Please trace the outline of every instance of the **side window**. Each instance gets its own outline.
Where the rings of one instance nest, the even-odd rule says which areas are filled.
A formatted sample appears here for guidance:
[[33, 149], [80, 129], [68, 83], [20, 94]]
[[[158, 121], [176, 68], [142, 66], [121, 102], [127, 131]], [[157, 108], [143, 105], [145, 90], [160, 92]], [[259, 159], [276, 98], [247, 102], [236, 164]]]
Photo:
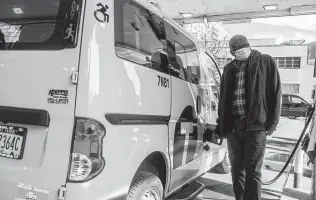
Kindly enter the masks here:
[[182, 33], [170, 24], [165, 21], [165, 27], [168, 46], [168, 53], [170, 64], [170, 72], [172, 76], [176, 77], [181, 79], [195, 84], [199, 84], [200, 76], [200, 67], [198, 54], [197, 49], [195, 43]]
[[115, 28], [115, 49], [118, 56], [119, 57], [156, 70], [168, 73], [168, 61], [164, 27], [163, 20], [154, 14], [137, 4], [132, 2], [131, 0], [115, 1], [115, 15], [116, 19]]
[[287, 95], [283, 95], [282, 98], [282, 103], [285, 104], [289, 104], [290, 103], [289, 98]]
[[206, 53], [205, 54], [205, 58], [206, 64], [208, 71], [209, 74], [211, 78], [211, 84], [216, 87], [216, 90], [218, 90], [213, 92], [219, 92], [220, 82], [220, 73], [219, 75], [217, 68], [216, 70], [216, 65], [213, 59]]
[[190, 50], [189, 51], [191, 52], [187, 52], [186, 57], [187, 55], [187, 65], [190, 79], [189, 81], [193, 83], [198, 84], [199, 83], [200, 75], [200, 71], [199, 60], [197, 50], [194, 43], [193, 42], [194, 48]]
[[292, 103], [296, 104], [300, 104], [305, 102], [301, 99], [297, 97], [291, 97]]

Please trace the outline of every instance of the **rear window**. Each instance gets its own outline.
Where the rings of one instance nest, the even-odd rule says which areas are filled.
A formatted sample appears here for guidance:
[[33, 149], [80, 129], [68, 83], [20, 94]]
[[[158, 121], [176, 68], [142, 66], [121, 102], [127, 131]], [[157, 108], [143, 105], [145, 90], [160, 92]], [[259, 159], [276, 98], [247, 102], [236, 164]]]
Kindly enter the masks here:
[[81, 0], [4, 0], [0, 0], [0, 50], [27, 49], [57, 49], [76, 46], [77, 35], [81, 9]]

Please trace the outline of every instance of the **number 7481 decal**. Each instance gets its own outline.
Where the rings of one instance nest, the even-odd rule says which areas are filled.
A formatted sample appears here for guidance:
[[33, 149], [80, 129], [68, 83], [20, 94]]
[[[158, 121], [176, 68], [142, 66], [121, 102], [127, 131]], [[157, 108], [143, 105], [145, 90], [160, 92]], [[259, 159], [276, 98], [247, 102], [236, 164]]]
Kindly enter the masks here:
[[161, 76], [159, 75], [157, 75], [158, 79], [158, 86], [162, 87], [169, 88], [169, 79]]

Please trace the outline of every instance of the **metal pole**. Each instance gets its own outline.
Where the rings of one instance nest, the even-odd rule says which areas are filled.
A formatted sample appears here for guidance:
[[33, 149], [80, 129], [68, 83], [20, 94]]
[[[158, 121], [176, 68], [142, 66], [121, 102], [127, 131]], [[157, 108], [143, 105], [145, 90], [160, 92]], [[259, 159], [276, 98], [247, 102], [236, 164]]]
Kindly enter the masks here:
[[[315, 200], [316, 198], [316, 179], [315, 181], [316, 177], [316, 155], [314, 158], [313, 170], [312, 179], [313, 180], [312, 183], [313, 189], [312, 194], [313, 200]], [[315, 147], [316, 149], [316, 144]]]
[[304, 151], [302, 151], [302, 147], [300, 146], [297, 151], [295, 159], [294, 174], [294, 188], [296, 188], [301, 189], [303, 186], [303, 180], [304, 158]]

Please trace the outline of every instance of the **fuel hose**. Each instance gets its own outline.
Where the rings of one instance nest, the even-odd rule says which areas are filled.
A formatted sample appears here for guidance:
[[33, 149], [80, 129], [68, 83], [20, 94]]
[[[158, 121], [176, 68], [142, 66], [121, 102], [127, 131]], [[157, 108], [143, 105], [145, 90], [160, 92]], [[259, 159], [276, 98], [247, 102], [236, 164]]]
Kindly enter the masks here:
[[263, 185], [270, 185], [277, 181], [285, 171], [288, 166], [292, 160], [295, 155], [296, 152], [301, 142], [305, 135], [305, 133], [307, 129], [308, 128], [313, 116], [315, 111], [315, 107], [312, 107], [310, 113], [309, 111], [307, 122], [306, 122], [304, 127], [298, 140], [289, 158], [284, 166], [277, 176], [273, 179], [267, 182], [262, 182]]

